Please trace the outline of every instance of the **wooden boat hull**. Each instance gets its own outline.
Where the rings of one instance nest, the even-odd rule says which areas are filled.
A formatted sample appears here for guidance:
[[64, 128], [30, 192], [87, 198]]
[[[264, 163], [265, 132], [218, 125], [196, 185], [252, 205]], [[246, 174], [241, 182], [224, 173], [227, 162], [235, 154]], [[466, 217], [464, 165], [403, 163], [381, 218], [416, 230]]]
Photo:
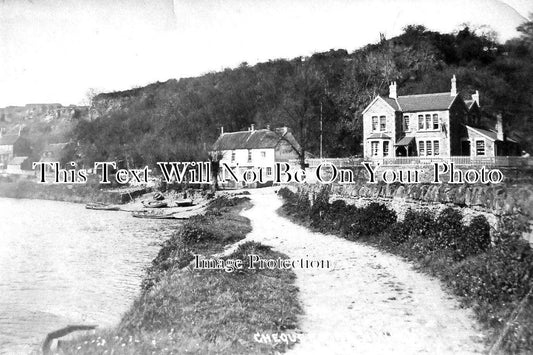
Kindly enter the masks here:
[[162, 208], [167, 207], [167, 203], [166, 202], [156, 201], [142, 201], [142, 203], [145, 207], [154, 208]]
[[118, 206], [102, 204], [103, 203], [90, 203], [85, 206], [86, 209], [99, 210], [114, 211], [118, 211], [120, 208]]
[[193, 200], [191, 199], [183, 199], [175, 202], [176, 206], [181, 207], [186, 207], [193, 206]]
[[135, 211], [137, 212], [132, 212], [132, 216], [136, 218], [160, 219], [175, 219], [175, 218], [173, 214], [165, 214], [153, 213], [149, 211]]

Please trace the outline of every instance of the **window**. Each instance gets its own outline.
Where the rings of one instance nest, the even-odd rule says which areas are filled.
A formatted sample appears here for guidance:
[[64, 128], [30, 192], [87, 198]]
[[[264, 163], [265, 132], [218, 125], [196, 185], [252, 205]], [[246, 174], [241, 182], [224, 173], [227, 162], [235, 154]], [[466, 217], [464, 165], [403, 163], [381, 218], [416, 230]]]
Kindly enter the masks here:
[[235, 162], [235, 159], [236, 153], [237, 152], [233, 151], [231, 153], [231, 162]]
[[403, 129], [404, 131], [408, 131], [409, 129], [409, 115], [404, 115], [403, 118]]
[[432, 142], [430, 141], [426, 141], [426, 154], [427, 156], [431, 156], [432, 154]]
[[439, 141], [437, 140], [436, 139], [433, 143], [433, 153], [436, 157], [437, 156], [439, 155], [440, 145]]
[[386, 117], [384, 116], [380, 116], [380, 131], [385, 131], [386, 129]]
[[252, 150], [250, 149], [248, 149], [248, 162], [251, 162], [252, 160]]
[[371, 155], [373, 156], [377, 156], [378, 154], [378, 142], [371, 142]]
[[485, 141], [479, 140], [481, 141], [476, 141], [476, 154], [477, 156], [481, 156], [485, 155]]
[[376, 116], [372, 116], [372, 131], [376, 131], [377, 129], [378, 121], [378, 117]]
[[384, 141], [383, 144], [383, 156], [388, 156], [389, 154], [389, 143], [388, 141]]
[[272, 167], [268, 167], [267, 166], [266, 171], [267, 176], [272, 176]]
[[426, 114], [425, 117], [425, 129], [430, 129], [431, 121], [431, 116], [430, 114]]
[[423, 130], [424, 128], [424, 120], [423, 115], [418, 115], [418, 128], [419, 130]]
[[437, 130], [439, 127], [439, 119], [437, 114], [433, 114], [433, 129]]
[[424, 156], [425, 154], [425, 143], [424, 141], [420, 141], [419, 144], [419, 156]]
[[266, 157], [266, 152], [265, 151], [261, 151], [261, 157], [264, 158]]

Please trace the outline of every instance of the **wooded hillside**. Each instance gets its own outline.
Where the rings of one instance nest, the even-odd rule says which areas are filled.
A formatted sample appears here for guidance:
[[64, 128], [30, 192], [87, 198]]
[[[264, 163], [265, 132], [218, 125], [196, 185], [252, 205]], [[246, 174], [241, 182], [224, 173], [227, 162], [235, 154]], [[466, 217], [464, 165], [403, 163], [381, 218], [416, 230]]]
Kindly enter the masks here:
[[308, 58], [280, 59], [252, 66], [242, 63], [239, 67], [197, 77], [152, 84], [145, 87], [121, 92], [98, 94], [93, 101], [93, 120], [80, 120], [73, 132], [73, 138], [80, 143], [80, 156], [87, 163], [97, 160], [126, 160], [131, 166], [152, 165], [157, 161], [173, 160], [206, 159], [205, 151], [216, 139], [221, 125], [226, 132], [245, 129], [254, 122], [257, 128], [288, 125], [306, 151], [318, 154], [321, 110], [324, 124], [324, 155], [332, 158], [361, 154], [362, 111], [376, 94], [388, 95], [389, 81], [398, 82], [398, 95], [449, 91], [451, 75], [456, 74], [459, 92], [467, 99], [476, 89], [480, 91], [481, 107], [488, 120], [497, 113], [501, 113], [509, 133], [523, 142], [524, 149], [532, 151], [533, 145], [533, 23], [529, 22], [519, 28], [522, 36], [502, 44], [495, 43], [492, 33], [479, 33], [466, 27], [454, 34], [445, 34], [429, 31], [422, 26], [408, 26], [400, 36], [390, 39], [381, 38], [379, 42], [349, 53], [343, 49], [315, 54]]

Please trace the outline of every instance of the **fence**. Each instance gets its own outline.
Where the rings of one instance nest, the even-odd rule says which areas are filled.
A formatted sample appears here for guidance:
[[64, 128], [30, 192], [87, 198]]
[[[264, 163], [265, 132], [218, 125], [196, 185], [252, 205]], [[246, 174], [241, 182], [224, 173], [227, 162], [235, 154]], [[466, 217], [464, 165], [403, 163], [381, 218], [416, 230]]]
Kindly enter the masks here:
[[[439, 156], [421, 157], [416, 156], [412, 157], [369, 158], [344, 158], [306, 159], [309, 168], [315, 168], [322, 163], [330, 163], [338, 167], [346, 167], [361, 166], [362, 161], [367, 161], [375, 163], [379, 163], [383, 166], [402, 166], [409, 165], [413, 166], [424, 165], [428, 165], [434, 163], [453, 163], [458, 166], [486, 166], [509, 167], [528, 167], [533, 168], [533, 157], [506, 156], [488, 157], [454, 156], [449, 157], [443, 156]], [[292, 160], [288, 162], [294, 167], [298, 167], [300, 162], [297, 160]]]

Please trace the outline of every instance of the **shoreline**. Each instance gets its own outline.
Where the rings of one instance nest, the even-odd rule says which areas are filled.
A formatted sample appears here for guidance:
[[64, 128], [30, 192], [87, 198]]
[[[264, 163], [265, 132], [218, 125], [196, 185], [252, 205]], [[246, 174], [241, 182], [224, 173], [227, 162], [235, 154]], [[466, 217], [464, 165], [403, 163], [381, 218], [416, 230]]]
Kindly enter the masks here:
[[127, 192], [121, 193], [121, 192], [102, 189], [97, 185], [91, 184], [84, 185], [68, 184], [42, 184], [29, 180], [18, 180], [14, 181], [0, 181], [0, 197], [20, 199], [32, 199], [49, 200], [79, 203], [98, 203], [96, 202], [115, 204], [122, 204], [147, 192], [148, 188], [140, 189], [130, 194], [131, 199]]
[[[250, 198], [226, 194], [221, 194], [210, 202], [206, 210], [185, 222], [173, 236], [163, 243], [157, 256], [150, 264], [143, 279], [139, 295], [116, 327], [75, 336], [73, 340], [61, 341], [59, 351], [89, 354], [101, 353], [105, 350], [117, 353], [168, 353], [172, 351], [198, 353], [271, 353], [275, 351], [284, 352], [292, 346], [295, 342], [263, 342], [256, 339], [258, 329], [269, 334], [279, 334], [281, 338], [292, 339], [297, 329], [298, 317], [302, 309], [298, 299], [294, 272], [286, 270], [240, 270], [230, 274], [222, 270], [194, 270], [191, 265], [194, 253], [213, 256], [246, 237], [251, 230], [250, 220], [240, 215], [241, 210], [251, 207]], [[250, 254], [258, 255], [263, 259], [287, 259], [286, 255], [274, 251], [269, 247], [256, 243], [244, 243], [226, 259], [243, 259]]]

